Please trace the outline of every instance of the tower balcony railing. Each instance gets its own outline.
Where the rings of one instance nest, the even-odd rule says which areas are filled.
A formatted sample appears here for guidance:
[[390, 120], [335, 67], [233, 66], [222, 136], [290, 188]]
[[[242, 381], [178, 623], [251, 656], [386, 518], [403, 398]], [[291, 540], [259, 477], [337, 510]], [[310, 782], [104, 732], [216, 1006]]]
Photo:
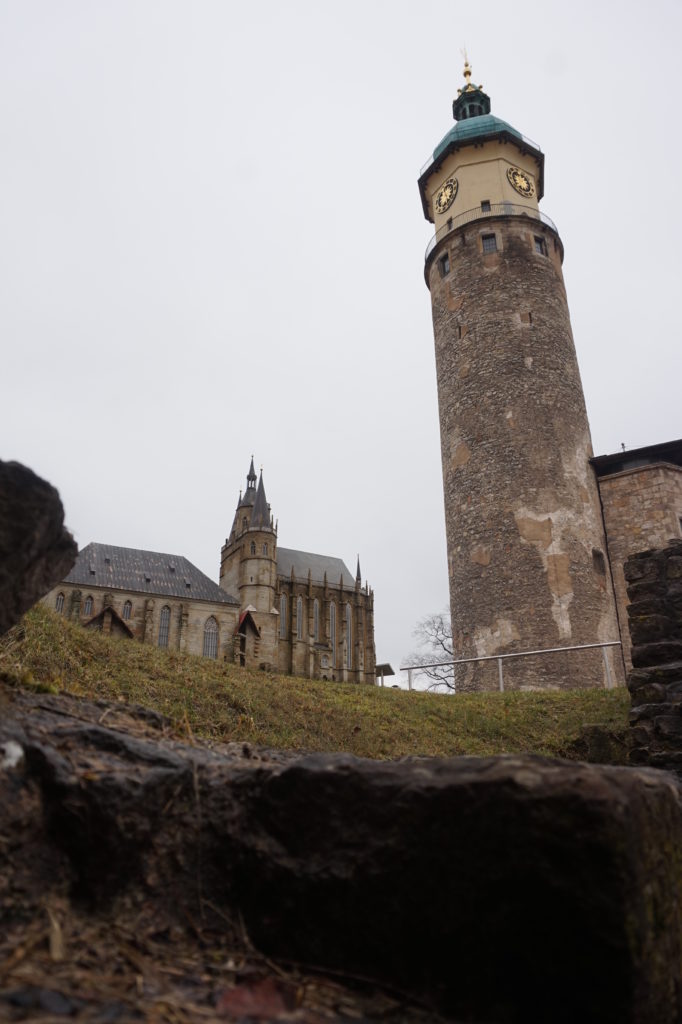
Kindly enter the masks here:
[[548, 216], [536, 208], [508, 202], [491, 204], [489, 209], [484, 210], [479, 206], [463, 212], [455, 217], [449, 219], [436, 233], [428, 243], [425, 254], [426, 261], [440, 241], [448, 235], [463, 225], [477, 220], [505, 216], [527, 217], [539, 221], [558, 234], [556, 226]]

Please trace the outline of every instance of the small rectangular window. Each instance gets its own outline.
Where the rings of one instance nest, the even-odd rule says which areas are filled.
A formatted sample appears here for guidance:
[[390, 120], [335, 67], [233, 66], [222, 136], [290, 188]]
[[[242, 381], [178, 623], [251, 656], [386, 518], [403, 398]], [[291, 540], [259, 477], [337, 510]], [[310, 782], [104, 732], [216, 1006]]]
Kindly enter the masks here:
[[482, 245], [483, 253], [491, 253], [497, 251], [496, 237], [495, 234], [482, 235]]
[[491, 212], [491, 204], [489, 200], [483, 200], [481, 203], [481, 211], [485, 213]]
[[449, 273], [450, 269], [450, 265], [449, 254], [445, 253], [439, 260], [439, 269], [441, 277], [445, 276]]
[[535, 252], [542, 255], [546, 256], [547, 252], [546, 243], [544, 238], [539, 236], [534, 236], [534, 240]]

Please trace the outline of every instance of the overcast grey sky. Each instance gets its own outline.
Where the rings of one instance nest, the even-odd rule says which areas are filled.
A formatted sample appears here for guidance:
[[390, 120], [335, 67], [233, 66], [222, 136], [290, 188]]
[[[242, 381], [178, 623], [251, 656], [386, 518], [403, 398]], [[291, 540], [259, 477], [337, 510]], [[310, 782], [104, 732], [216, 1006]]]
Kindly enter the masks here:
[[1, 0], [0, 5], [0, 219], [1, 457], [22, 460], [58, 486], [79, 546], [95, 541], [184, 554], [214, 579], [252, 451], [263, 475], [282, 544], [342, 557], [353, 570], [356, 553], [375, 593], [377, 658], [398, 666], [414, 645], [410, 634], [417, 619], [447, 604], [447, 575], [430, 298], [423, 279], [423, 255], [432, 227], [424, 221], [416, 183], [420, 167], [452, 123], [451, 102], [461, 82], [463, 45], [496, 113], [537, 142], [546, 154], [545, 212], [555, 220], [566, 248], [564, 271], [596, 454], [682, 437], [679, 333], [681, 205], [679, 201], [682, 4], [671, 2], [498, 2], [263, 2], [251, 5], [224, 0]]

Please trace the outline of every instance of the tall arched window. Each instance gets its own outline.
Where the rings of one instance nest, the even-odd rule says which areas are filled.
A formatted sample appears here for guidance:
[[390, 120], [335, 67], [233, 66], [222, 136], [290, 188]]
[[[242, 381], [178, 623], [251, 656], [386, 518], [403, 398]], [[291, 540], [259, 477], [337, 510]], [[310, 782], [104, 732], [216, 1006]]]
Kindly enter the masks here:
[[93, 600], [92, 596], [87, 596], [84, 606], [84, 615], [88, 616], [92, 615], [93, 609]]
[[206, 621], [204, 628], [203, 645], [203, 656], [213, 658], [217, 658], [218, 652], [218, 625], [216, 619], [211, 615]]
[[250, 551], [251, 555], [255, 555], [256, 553], [256, 545], [254, 541], [252, 541], [250, 545]]
[[297, 639], [301, 640], [303, 637], [303, 605], [302, 598], [300, 595], [297, 599], [296, 608], [297, 630]]
[[131, 618], [132, 610], [132, 604], [130, 600], [127, 600], [124, 604], [123, 609], [122, 616], [124, 620], [128, 620]]
[[262, 554], [265, 556], [269, 555], [268, 554], [268, 545], [266, 541], [262, 546]]
[[169, 639], [170, 615], [170, 606], [164, 606], [161, 610], [160, 617], [158, 647], [168, 647]]
[[64, 593], [60, 592], [56, 597], [55, 606], [56, 612], [60, 614], [64, 613], [63, 612], [65, 598]]
[[335, 667], [336, 663], [336, 605], [332, 602], [330, 606], [330, 640], [332, 663], [332, 667]]
[[346, 603], [346, 669], [352, 669], [352, 609], [350, 603]]
[[319, 602], [316, 598], [313, 605], [313, 628], [314, 642], [317, 643], [319, 642]]
[[285, 594], [282, 594], [280, 598], [280, 612], [279, 635], [283, 640], [287, 635], [287, 598]]

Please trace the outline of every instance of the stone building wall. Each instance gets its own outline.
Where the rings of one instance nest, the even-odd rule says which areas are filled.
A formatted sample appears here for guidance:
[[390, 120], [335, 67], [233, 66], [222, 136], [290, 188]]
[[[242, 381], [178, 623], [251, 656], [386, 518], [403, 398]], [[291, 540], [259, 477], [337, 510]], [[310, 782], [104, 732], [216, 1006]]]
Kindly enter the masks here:
[[[350, 588], [337, 585], [315, 583], [309, 580], [280, 578], [277, 585], [276, 608], [282, 609], [281, 599], [285, 596], [286, 616], [278, 637], [278, 663], [280, 672], [296, 674], [304, 677], [375, 684], [375, 660], [373, 614], [373, 595], [368, 588]], [[336, 607], [336, 652], [333, 656], [331, 642], [331, 605]], [[346, 610], [349, 605], [351, 610], [351, 665], [346, 664], [349, 643]], [[317, 641], [315, 637], [314, 601], [318, 602], [319, 627]], [[297, 606], [299, 597], [301, 601], [302, 625], [299, 638]]]
[[[84, 588], [61, 583], [47, 594], [43, 600], [48, 607], [55, 609], [59, 593], [64, 595], [63, 614], [70, 619], [84, 625], [107, 606], [113, 607], [122, 619], [124, 606], [128, 599], [132, 605], [131, 617], [126, 621], [135, 639], [154, 646], [158, 645], [161, 611], [164, 606], [170, 607], [168, 648], [203, 655], [204, 630], [207, 619], [212, 616], [218, 623], [218, 657], [232, 661], [234, 656], [234, 637], [238, 621], [238, 609], [234, 606], [196, 600], [184, 601], [168, 597], [94, 587]], [[88, 597], [92, 597], [92, 611], [86, 616], [85, 609]]]
[[[451, 232], [434, 250], [425, 268], [432, 299], [436, 355], [454, 656], [470, 657], [619, 639], [614, 600], [606, 563], [606, 550], [596, 480], [589, 464], [591, 441], [561, 270], [561, 242], [554, 231], [537, 221], [514, 216], [483, 219]], [[574, 654], [514, 660], [505, 665], [505, 686], [526, 688], [607, 685], [601, 652], [587, 651]], [[458, 691], [497, 687], [495, 663], [459, 670]], [[614, 680], [623, 682], [621, 659], [611, 657]], [[497, 252], [483, 252], [483, 236], [495, 236]]]
[[631, 657], [633, 667], [628, 676], [628, 686], [631, 697], [631, 761], [661, 767], [682, 767], [682, 540], [676, 539], [663, 548], [643, 551], [628, 558], [624, 568], [629, 600], [627, 611], [632, 642]]
[[607, 536], [608, 550], [617, 602], [619, 618], [623, 640], [623, 652], [627, 669], [631, 668], [627, 610], [628, 600], [624, 564], [628, 557], [640, 551], [665, 545], [669, 539], [679, 536], [682, 511], [682, 469], [676, 465], [660, 463], [625, 470], [599, 479], [599, 485]]

